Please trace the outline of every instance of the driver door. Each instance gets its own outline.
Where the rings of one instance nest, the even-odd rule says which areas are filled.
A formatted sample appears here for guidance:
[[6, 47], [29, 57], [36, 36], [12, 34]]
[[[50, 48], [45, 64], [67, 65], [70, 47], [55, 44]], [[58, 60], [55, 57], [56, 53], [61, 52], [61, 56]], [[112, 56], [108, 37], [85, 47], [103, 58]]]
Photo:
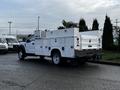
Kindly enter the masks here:
[[26, 46], [26, 53], [33, 54], [35, 54], [35, 40], [28, 40], [26, 43], [25, 48]]

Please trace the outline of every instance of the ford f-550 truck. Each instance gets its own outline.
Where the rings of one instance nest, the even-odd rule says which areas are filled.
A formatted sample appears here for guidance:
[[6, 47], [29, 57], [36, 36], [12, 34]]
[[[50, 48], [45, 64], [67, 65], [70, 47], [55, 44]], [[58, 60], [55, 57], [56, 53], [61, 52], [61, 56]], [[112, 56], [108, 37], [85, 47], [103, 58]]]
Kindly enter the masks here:
[[80, 61], [82, 57], [83, 58], [89, 58], [93, 59], [97, 57], [97, 59], [99, 59], [98, 57], [102, 56], [101, 55], [102, 43], [102, 37], [99, 32], [99, 30], [95, 31], [96, 33], [97, 34], [89, 34], [93, 32], [94, 33], [94, 31], [79, 32], [79, 29], [77, 28], [71, 28], [67, 29], [57, 30], [49, 31], [51, 30], [47, 31], [36, 30], [34, 34], [31, 39], [30, 37], [26, 42], [22, 42], [20, 45], [18, 53], [18, 56], [20, 60], [24, 60], [26, 56], [40, 56], [42, 58], [46, 56], [52, 58], [52, 62], [57, 65], [61, 63], [63, 59], [61, 58], [69, 58], [69, 60], [76, 60]]

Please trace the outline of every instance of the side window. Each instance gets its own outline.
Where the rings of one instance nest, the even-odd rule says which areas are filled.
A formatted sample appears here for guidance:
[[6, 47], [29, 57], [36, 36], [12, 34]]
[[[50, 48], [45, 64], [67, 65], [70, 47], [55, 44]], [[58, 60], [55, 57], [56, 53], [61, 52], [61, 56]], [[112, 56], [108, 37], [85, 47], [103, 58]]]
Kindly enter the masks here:
[[28, 35], [27, 43], [29, 43], [35, 40], [34, 37], [34, 35]]

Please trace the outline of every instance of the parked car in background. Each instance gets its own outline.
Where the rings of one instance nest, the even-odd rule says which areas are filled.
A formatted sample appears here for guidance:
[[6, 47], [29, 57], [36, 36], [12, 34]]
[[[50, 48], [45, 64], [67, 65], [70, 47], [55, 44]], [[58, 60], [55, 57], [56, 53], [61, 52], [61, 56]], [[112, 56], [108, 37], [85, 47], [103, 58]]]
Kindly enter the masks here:
[[0, 53], [7, 53], [8, 49], [8, 45], [6, 41], [6, 39], [1, 36], [0, 37]]
[[2, 36], [4, 37], [8, 45], [8, 50], [16, 51], [18, 46], [19, 46], [19, 43], [16, 37], [15, 36], [7, 35]]

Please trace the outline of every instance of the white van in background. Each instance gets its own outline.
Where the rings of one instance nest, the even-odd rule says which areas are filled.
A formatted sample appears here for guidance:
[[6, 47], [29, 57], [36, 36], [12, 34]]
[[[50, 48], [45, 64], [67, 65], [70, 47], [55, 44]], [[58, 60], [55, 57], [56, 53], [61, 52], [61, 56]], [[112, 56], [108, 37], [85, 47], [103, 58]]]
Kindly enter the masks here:
[[5, 39], [5, 37], [4, 39], [1, 35], [0, 38], [0, 53], [7, 53], [8, 49], [8, 45]]
[[3, 35], [3, 39], [4, 37], [8, 45], [8, 50], [11, 50], [16, 51], [18, 46], [19, 46], [19, 43], [16, 37], [15, 36], [7, 35]]

